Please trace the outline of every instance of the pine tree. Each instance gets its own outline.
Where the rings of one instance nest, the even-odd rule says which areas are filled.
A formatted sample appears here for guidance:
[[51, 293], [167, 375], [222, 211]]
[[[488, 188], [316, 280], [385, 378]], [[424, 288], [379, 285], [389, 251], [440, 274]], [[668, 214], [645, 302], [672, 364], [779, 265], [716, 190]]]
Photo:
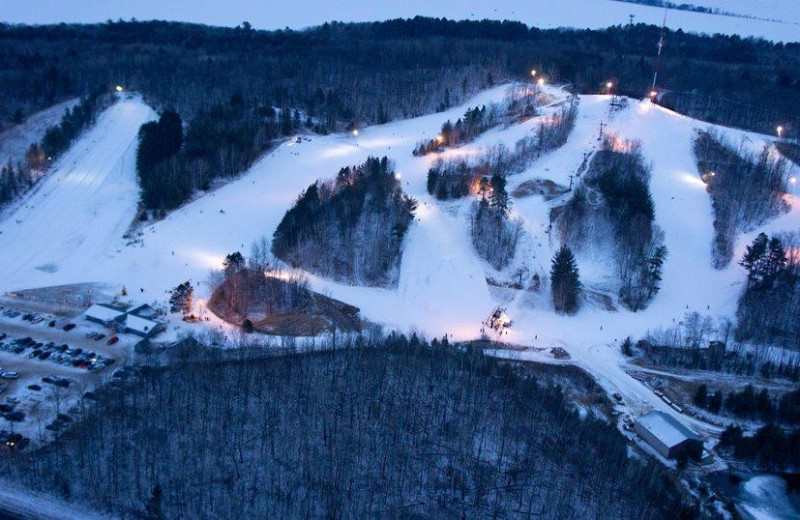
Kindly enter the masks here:
[[667, 250], [666, 246], [659, 246], [652, 257], [648, 259], [648, 290], [647, 299], [649, 300], [659, 292], [660, 288], [660, 283], [662, 279], [662, 273], [663, 265], [667, 255]]
[[553, 303], [556, 311], [560, 313], [572, 314], [576, 312], [578, 308], [578, 296], [580, 292], [581, 286], [579, 278], [579, 272], [575, 258], [571, 250], [564, 244], [556, 254], [552, 261], [551, 274], [551, 290]]
[[756, 285], [760, 280], [762, 275], [761, 271], [768, 244], [768, 238], [766, 234], [760, 233], [749, 247], [748, 245], [742, 260], [738, 263], [748, 271], [748, 286]]
[[769, 242], [768, 251], [766, 257], [763, 276], [764, 286], [767, 288], [772, 288], [776, 280], [786, 267], [787, 260], [785, 251], [781, 242], [777, 237], [772, 237]]
[[694, 404], [700, 407], [704, 408], [707, 406], [708, 396], [708, 390], [706, 384], [701, 384], [698, 388], [695, 395], [693, 400]]
[[245, 259], [242, 254], [238, 251], [227, 255], [223, 262], [223, 267], [226, 277], [239, 272], [244, 268], [246, 264]]
[[510, 202], [508, 194], [506, 191], [506, 178], [500, 175], [496, 174], [491, 177], [489, 182], [492, 190], [491, 193], [490, 202], [491, 206], [500, 211], [504, 214], [508, 212], [510, 206]]
[[626, 337], [621, 346], [621, 350], [624, 355], [630, 357], [634, 356], [632, 340], [630, 336]]
[[249, 334], [254, 332], [254, 325], [250, 319], [248, 318], [243, 321], [242, 326], [242, 331], [245, 333]]
[[179, 312], [185, 316], [191, 311], [193, 300], [193, 288], [190, 281], [186, 281], [172, 289], [169, 302], [171, 312]]

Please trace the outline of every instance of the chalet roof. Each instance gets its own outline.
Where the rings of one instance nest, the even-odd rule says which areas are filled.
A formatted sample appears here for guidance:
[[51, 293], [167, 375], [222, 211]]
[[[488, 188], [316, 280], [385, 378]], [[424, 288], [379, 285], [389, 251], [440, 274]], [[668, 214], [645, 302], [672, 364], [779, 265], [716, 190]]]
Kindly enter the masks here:
[[124, 312], [102, 304], [93, 304], [85, 313], [87, 317], [96, 319], [104, 322], [113, 321], [125, 315]]
[[139, 317], [132, 314], [128, 314], [125, 319], [124, 323], [125, 327], [131, 330], [145, 334], [152, 332], [159, 324], [158, 322]]

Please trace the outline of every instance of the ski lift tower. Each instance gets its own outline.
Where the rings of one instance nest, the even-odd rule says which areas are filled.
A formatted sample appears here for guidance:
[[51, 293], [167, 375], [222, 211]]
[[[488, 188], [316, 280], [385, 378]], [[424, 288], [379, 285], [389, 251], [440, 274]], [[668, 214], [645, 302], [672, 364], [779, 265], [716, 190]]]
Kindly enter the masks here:
[[660, 69], [662, 50], [665, 44], [666, 27], [667, 9], [665, 9], [659, 41], [657, 45], [657, 57], [655, 70], [651, 89], [651, 99], [655, 101], [654, 97], [655, 97], [652, 93], [657, 92], [656, 88]]

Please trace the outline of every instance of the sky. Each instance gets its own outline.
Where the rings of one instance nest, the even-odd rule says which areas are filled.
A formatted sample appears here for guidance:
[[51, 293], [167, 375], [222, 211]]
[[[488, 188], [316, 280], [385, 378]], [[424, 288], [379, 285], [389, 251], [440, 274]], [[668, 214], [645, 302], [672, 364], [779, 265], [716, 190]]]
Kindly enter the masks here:
[[[632, 14], [634, 21], [661, 25], [665, 10], [611, 0], [457, 0], [409, 0], [387, 2], [379, 0], [350, 0], [345, 2], [329, 0], [88, 0], [0, 0], [0, 21], [31, 24], [104, 22], [109, 19], [174, 20], [235, 27], [245, 20], [258, 29], [303, 28], [331, 21], [370, 21], [419, 15], [463, 19], [510, 19], [545, 28], [562, 27], [598, 28], [628, 23]], [[761, 20], [669, 10], [667, 20], [668, 26], [694, 32], [736, 34], [743, 36], [759, 36], [778, 41], [800, 41], [800, 0], [680, 0], [740, 14], [757, 17]]]

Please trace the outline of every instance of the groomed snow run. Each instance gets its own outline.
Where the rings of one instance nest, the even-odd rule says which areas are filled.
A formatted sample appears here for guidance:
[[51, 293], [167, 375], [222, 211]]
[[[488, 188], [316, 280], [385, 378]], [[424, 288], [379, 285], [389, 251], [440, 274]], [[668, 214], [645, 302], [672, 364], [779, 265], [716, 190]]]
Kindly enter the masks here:
[[[497, 305], [506, 305], [514, 324], [503, 340], [524, 350], [498, 350], [497, 355], [556, 363], [549, 350], [563, 347], [572, 362], [590, 371], [609, 392], [619, 392], [633, 415], [657, 408], [700, 430], [709, 428], [676, 412], [628, 373], [618, 345], [625, 336], [640, 337], [649, 329], [671, 326], [691, 310], [716, 317], [733, 315], [744, 275], [736, 264], [718, 272], [711, 267], [712, 217], [710, 200], [698, 175], [691, 150], [696, 130], [708, 128], [707, 124], [669, 112], [646, 101], [630, 100], [628, 108], [610, 115], [609, 96], [581, 96], [576, 127], [565, 147], [540, 158], [530, 169], [509, 179], [509, 192], [526, 179], [546, 178], [566, 186], [586, 154], [597, 148], [599, 124], [621, 139], [640, 139], [646, 160], [653, 163], [652, 186], [657, 222], [664, 231], [669, 252], [660, 293], [645, 311], [634, 313], [621, 309], [615, 312], [587, 303], [573, 318], [554, 314], [546, 291], [536, 297], [525, 291], [489, 289], [486, 276], [510, 279], [510, 270], [497, 274], [475, 254], [469, 236], [469, 200], [441, 203], [426, 193], [426, 174], [433, 157], [413, 157], [411, 151], [420, 140], [433, 138], [444, 121], [460, 117], [468, 107], [501, 101], [510, 86], [504, 85], [482, 93], [468, 103], [442, 113], [361, 129], [359, 135], [306, 136], [288, 141], [263, 158], [237, 180], [182, 207], [157, 224], [145, 228], [140, 245], [122, 246], [121, 236], [135, 214], [137, 192], [133, 161], [138, 126], [155, 115], [137, 97], [121, 101], [102, 115], [96, 128], [86, 134], [63, 158], [49, 179], [0, 225], [0, 259], [7, 268], [0, 273], [0, 291], [91, 281], [125, 286], [142, 301], [166, 301], [166, 290], [190, 279], [199, 305], [210, 295], [206, 281], [211, 270], [220, 268], [225, 255], [238, 250], [247, 255], [254, 240], [272, 235], [278, 223], [303, 190], [317, 179], [332, 178], [341, 167], [361, 163], [369, 156], [387, 156], [394, 161], [404, 190], [420, 203], [406, 238], [398, 286], [395, 290], [360, 287], [309, 276], [313, 288], [361, 308], [364, 318], [404, 331], [420, 331], [430, 338], [447, 334], [456, 339], [478, 338], [482, 322]], [[546, 275], [558, 241], [547, 232], [549, 204], [538, 196], [514, 200], [513, 215], [523, 221], [525, 236], [510, 269], [523, 266]], [[517, 139], [530, 133], [568, 97], [564, 91], [549, 86], [555, 101], [540, 117], [508, 128], [491, 130], [467, 146], [445, 152], [450, 156], [473, 155], [500, 141], [512, 148]], [[579, 258], [586, 286], [603, 289], [614, 272], [613, 262], [602, 257]], [[793, 210], [764, 227], [771, 232], [800, 229], [800, 208], [794, 196], [788, 198]], [[754, 147], [772, 138], [730, 129], [718, 129], [736, 143], [744, 139]], [[739, 238], [736, 250], [740, 251], [758, 229]]]
[[3, 289], [49, 285], [52, 278], [86, 279], [82, 274], [88, 264], [113, 265], [115, 251], [122, 247], [122, 236], [135, 216], [139, 192], [135, 167], [135, 156], [139, 126], [155, 117], [155, 113], [137, 96], [126, 95], [101, 114], [95, 126], [87, 132], [59, 159], [45, 179], [20, 201], [4, 212], [0, 226], [0, 285]]

